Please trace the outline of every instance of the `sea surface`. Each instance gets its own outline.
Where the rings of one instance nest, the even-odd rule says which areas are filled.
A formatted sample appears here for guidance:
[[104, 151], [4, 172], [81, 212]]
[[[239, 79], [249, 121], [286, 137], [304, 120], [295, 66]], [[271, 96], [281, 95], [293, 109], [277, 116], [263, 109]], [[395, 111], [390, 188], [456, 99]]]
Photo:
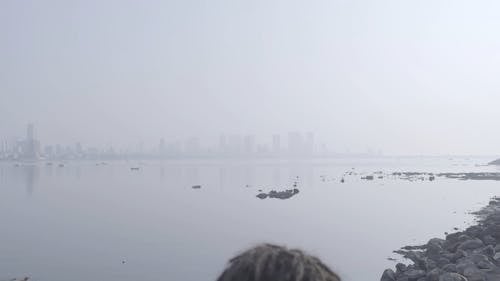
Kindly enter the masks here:
[[[205, 160], [86, 162], [22, 163], [0, 162], [0, 280], [29, 276], [35, 281], [87, 281], [91, 280], [124, 281], [182, 280], [187, 281], [215, 280], [225, 266], [228, 259], [246, 248], [266, 242], [300, 248], [319, 257], [348, 281], [379, 280], [383, 269], [396, 265], [387, 258], [399, 258], [392, 251], [406, 245], [422, 244], [432, 237], [444, 237], [444, 232], [452, 232], [455, 227], [462, 229], [473, 222], [473, 216], [467, 213], [486, 205], [492, 196], [500, 195], [500, 181], [466, 181], [443, 178], [411, 181], [385, 175], [395, 172], [500, 172], [500, 168], [482, 165], [495, 158], [444, 157], [440, 158], [402, 157], [398, 158], [353, 158], [310, 160]], [[290, 189], [295, 185], [301, 192], [288, 200], [270, 198], [262, 200], [255, 197], [261, 191]], [[380, 171], [384, 174], [383, 179], [364, 180], [360, 177]], [[201, 185], [201, 189], [192, 189], [193, 185]]]

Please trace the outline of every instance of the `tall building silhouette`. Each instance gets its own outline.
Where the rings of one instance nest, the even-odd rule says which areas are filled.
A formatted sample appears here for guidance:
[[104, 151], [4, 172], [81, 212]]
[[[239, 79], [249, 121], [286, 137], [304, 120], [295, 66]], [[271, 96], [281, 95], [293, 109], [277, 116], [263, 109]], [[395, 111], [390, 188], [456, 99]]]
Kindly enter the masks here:
[[281, 139], [279, 134], [274, 134], [272, 138], [272, 153], [276, 155], [280, 154], [281, 152]]
[[39, 150], [40, 145], [39, 141], [36, 138], [35, 133], [35, 129], [34, 124], [31, 123], [27, 125], [27, 130], [26, 139], [24, 143], [23, 156], [24, 159], [30, 160], [34, 160], [39, 159], [40, 153], [40, 148]]

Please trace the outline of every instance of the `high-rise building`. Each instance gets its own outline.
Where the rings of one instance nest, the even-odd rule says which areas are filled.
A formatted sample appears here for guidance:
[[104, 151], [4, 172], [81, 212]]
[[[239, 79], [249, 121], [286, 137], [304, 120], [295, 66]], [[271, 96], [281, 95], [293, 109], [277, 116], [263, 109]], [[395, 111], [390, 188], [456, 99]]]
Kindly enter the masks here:
[[34, 124], [31, 123], [27, 125], [27, 140], [29, 141], [34, 140], [35, 136], [34, 128]]
[[228, 148], [228, 152], [234, 156], [237, 155], [241, 155], [242, 153], [242, 139], [240, 135], [232, 135], [230, 136], [229, 137], [227, 146]]
[[244, 137], [244, 153], [248, 155], [254, 154], [256, 150], [255, 141], [255, 136], [251, 135], [248, 135]]
[[304, 149], [302, 135], [298, 132], [289, 132], [288, 137], [288, 151], [290, 155], [294, 156], [298, 156], [303, 154]]
[[221, 134], [219, 138], [219, 152], [223, 154], [227, 153], [227, 143], [226, 136], [222, 134]]
[[184, 150], [185, 154], [192, 156], [198, 155], [200, 152], [201, 151], [200, 146], [200, 139], [196, 137], [192, 137], [188, 139], [187, 139], [184, 144]]
[[272, 138], [272, 153], [276, 155], [281, 153], [281, 139], [279, 134], [274, 134]]
[[315, 151], [314, 134], [315, 133], [309, 132], [306, 135], [306, 141], [305, 146], [306, 154], [310, 156], [314, 154]]
[[40, 151], [39, 147], [40, 145], [38, 141], [35, 137], [35, 130], [34, 125], [31, 123], [27, 125], [27, 131], [26, 140], [24, 141], [23, 158], [30, 160], [34, 160], [38, 159], [40, 154], [39, 151]]
[[166, 154], [165, 153], [165, 148], [166, 150], [165, 141], [163, 138], [161, 138], [159, 144], [158, 151], [160, 155]]

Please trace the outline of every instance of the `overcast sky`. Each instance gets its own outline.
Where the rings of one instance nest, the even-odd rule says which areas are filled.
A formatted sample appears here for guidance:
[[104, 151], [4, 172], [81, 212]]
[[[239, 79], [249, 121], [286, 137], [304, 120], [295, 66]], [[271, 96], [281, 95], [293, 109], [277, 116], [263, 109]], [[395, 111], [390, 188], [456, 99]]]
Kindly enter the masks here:
[[0, 0], [0, 138], [24, 135], [26, 122], [35, 122], [41, 142], [127, 145], [139, 142], [155, 145], [161, 137], [172, 139], [197, 135], [207, 139], [216, 139], [221, 132], [264, 136], [291, 131], [312, 131], [334, 151], [364, 151], [369, 147], [382, 150], [388, 154], [500, 154], [500, 32], [500, 1], [425, 1], [383, 0], [349, 1], [233, 0], [123, 1], [86, 0], [82, 1], [36, 1]]

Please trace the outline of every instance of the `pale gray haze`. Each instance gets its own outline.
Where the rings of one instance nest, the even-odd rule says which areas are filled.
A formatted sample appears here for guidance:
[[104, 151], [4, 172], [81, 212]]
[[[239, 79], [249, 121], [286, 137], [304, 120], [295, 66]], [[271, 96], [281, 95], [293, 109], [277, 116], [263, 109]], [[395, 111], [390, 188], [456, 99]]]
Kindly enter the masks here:
[[255, 134], [263, 139], [277, 133], [285, 134], [290, 131], [312, 131], [334, 151], [364, 151], [369, 147], [382, 150], [387, 154], [496, 154], [500, 152], [500, 132], [497, 128], [500, 102], [500, 1], [269, 1], [202, 0], [156, 1], [50, 1], [0, 0], [0, 138], [24, 137], [27, 123], [34, 122], [42, 143], [73, 143], [79, 141], [86, 145], [112, 144], [125, 146], [140, 142], [153, 146], [162, 138], [168, 140], [199, 136], [205, 141], [216, 143], [220, 133]]

